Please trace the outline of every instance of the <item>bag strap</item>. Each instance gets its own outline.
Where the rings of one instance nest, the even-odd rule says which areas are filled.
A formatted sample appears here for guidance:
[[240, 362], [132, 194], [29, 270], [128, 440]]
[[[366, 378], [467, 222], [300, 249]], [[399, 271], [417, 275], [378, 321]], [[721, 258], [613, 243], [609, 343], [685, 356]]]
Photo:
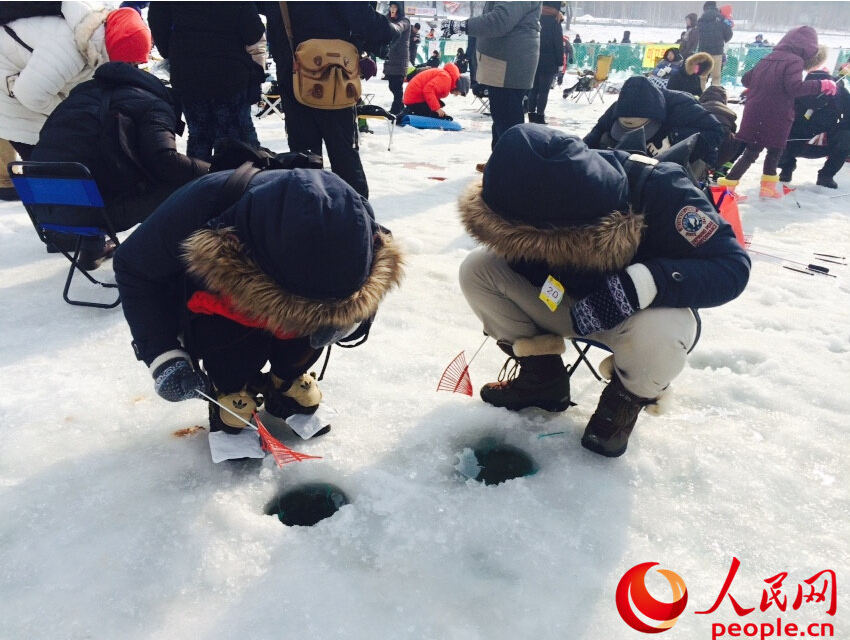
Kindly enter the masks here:
[[263, 168], [257, 167], [252, 161], [247, 161], [234, 170], [223, 186], [219, 196], [219, 209], [223, 211], [238, 201], [246, 191], [255, 175], [263, 171]]
[[34, 52], [33, 48], [23, 41], [12, 28], [7, 25], [3, 25], [3, 28], [8, 35], [20, 45], [26, 49], [31, 53]]
[[293, 69], [294, 71], [296, 62], [295, 58], [295, 44], [293, 34], [290, 14], [287, 1], [280, 1], [279, 3], [282, 16], [293, 60]]
[[637, 154], [631, 154], [623, 165], [626, 172], [629, 183], [630, 197], [631, 203], [635, 211], [642, 213], [644, 204], [643, 199], [643, 190], [646, 182], [650, 175], [655, 169], [658, 161], [653, 158]]

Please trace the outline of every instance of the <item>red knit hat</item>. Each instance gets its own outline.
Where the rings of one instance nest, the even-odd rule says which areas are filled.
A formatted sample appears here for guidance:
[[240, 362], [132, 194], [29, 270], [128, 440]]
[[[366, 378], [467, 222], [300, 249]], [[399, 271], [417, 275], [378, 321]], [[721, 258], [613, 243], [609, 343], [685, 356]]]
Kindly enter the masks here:
[[105, 31], [105, 42], [109, 60], [115, 62], [142, 63], [147, 62], [152, 45], [152, 39], [150, 30], [136, 10], [128, 7], [124, 7], [110, 12], [107, 17]]

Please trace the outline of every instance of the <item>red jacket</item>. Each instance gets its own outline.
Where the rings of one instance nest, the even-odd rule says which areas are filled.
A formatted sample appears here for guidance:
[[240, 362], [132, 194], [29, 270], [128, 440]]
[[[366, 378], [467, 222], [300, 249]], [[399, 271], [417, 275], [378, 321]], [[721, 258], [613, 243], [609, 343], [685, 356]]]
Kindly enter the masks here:
[[425, 102], [432, 111], [437, 111], [441, 108], [440, 100], [448, 96], [451, 91], [455, 88], [460, 74], [456, 65], [452, 63], [446, 63], [442, 69], [428, 69], [417, 74], [409, 83], [404, 93], [403, 100], [404, 105], [410, 105]]

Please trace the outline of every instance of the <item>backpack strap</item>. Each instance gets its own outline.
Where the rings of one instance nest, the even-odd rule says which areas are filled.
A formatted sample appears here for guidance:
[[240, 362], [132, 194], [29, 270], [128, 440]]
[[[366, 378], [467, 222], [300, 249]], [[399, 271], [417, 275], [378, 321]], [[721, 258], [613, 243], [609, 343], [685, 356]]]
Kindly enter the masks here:
[[252, 162], [249, 161], [244, 163], [236, 169], [232, 173], [225, 183], [219, 195], [219, 209], [223, 211], [238, 201], [242, 196], [249, 186], [251, 181], [256, 174], [260, 173], [263, 169], [258, 167]]
[[625, 162], [624, 165], [629, 183], [630, 199], [632, 205], [635, 211], [639, 212], [643, 212], [643, 190], [647, 180], [658, 164], [658, 160], [650, 157], [639, 154], [631, 154]]

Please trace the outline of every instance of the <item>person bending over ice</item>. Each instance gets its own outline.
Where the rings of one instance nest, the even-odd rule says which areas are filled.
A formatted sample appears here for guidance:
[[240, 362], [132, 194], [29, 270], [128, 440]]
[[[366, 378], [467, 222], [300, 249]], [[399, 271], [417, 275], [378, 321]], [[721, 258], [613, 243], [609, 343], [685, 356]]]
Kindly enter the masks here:
[[443, 101], [449, 94], [465, 96], [469, 92], [470, 82], [468, 77], [460, 75], [458, 68], [454, 63], [448, 63], [441, 69], [427, 69], [416, 74], [410, 81], [404, 93], [404, 113], [436, 118], [451, 119], [442, 108], [446, 105]]
[[729, 226], [679, 165], [615, 150], [592, 151], [579, 138], [535, 124], [524, 124], [507, 131], [496, 145], [480, 182], [473, 184], [459, 201], [462, 223], [483, 248], [472, 251], [460, 267], [460, 286], [473, 311], [509, 358], [498, 381], [484, 385], [480, 393], [484, 402], [511, 410], [535, 407], [558, 412], [570, 407], [569, 375], [561, 359], [566, 338], [586, 338], [609, 347], [614, 356], [606, 368], [611, 377], [585, 430], [581, 445], [609, 458], [623, 454], [640, 410], [654, 403], [682, 369], [698, 335], [697, 308], [722, 305], [741, 294], [749, 278], [750, 260]]
[[[150, 369], [158, 395], [171, 402], [195, 398], [199, 389], [247, 421], [262, 401], [268, 414], [281, 419], [315, 412], [322, 397], [315, 380], [306, 373], [326, 346], [346, 338], [364, 337], [384, 295], [401, 280], [402, 257], [388, 230], [375, 223], [372, 207], [337, 175], [317, 169], [267, 170], [253, 176], [239, 198], [222, 199], [235, 183], [229, 181], [240, 169], [204, 175], [173, 194], [115, 251], [114, 266], [126, 320], [130, 326], [135, 353]], [[208, 404], [211, 436], [217, 432], [239, 437], [244, 423], [212, 403]], [[192, 363], [201, 360], [211, 386]], [[270, 373], [260, 373], [268, 361]]]

